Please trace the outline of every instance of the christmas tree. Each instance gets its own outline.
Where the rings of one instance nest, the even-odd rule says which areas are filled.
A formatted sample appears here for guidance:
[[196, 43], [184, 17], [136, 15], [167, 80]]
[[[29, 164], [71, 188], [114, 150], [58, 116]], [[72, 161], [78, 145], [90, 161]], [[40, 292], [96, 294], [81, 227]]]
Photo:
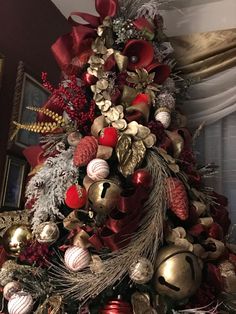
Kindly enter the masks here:
[[[43, 84], [52, 93], [42, 108], [27, 108], [37, 112], [37, 122], [30, 124], [15, 124], [18, 131], [25, 130], [41, 134], [40, 145], [28, 148], [23, 152], [32, 166], [26, 190], [25, 212], [11, 214], [14, 219], [2, 215], [3, 229], [0, 280], [8, 314], [47, 313], [85, 313], [116, 314], [180, 313], [233, 313], [236, 309], [233, 301], [236, 279], [236, 257], [224, 240], [230, 224], [227, 209], [227, 199], [204, 186], [204, 177], [216, 170], [210, 166], [198, 167], [193, 150], [193, 136], [186, 126], [186, 119], [181, 110], [181, 102], [188, 84], [175, 69], [174, 52], [168, 39], [165, 35], [163, 18], [159, 13], [160, 1], [120, 0], [95, 0], [98, 16], [78, 12], [69, 17], [72, 28], [71, 32], [59, 38], [52, 47], [52, 51], [62, 71], [63, 78], [58, 87], [52, 87], [45, 72], [42, 76]], [[81, 24], [73, 20], [73, 15], [82, 18], [88, 24]]]

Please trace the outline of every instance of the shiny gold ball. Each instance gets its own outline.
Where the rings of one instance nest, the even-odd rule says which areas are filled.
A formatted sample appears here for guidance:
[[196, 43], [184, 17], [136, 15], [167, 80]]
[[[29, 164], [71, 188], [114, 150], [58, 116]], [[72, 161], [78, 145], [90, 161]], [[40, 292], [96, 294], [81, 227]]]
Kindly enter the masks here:
[[202, 274], [201, 264], [197, 257], [191, 252], [179, 247], [174, 245], [170, 245], [160, 250], [156, 260], [155, 269], [154, 282], [155, 288], [158, 294], [162, 295], [166, 295], [174, 300], [182, 300], [191, 296], [194, 294], [201, 284]]
[[58, 240], [60, 234], [59, 229], [56, 223], [50, 221], [48, 222], [44, 222], [37, 226], [34, 232], [36, 240], [40, 243], [52, 244]]
[[91, 207], [94, 211], [100, 214], [108, 214], [116, 207], [117, 203], [119, 200], [121, 192], [121, 188], [120, 187], [115, 181], [107, 180], [103, 180], [95, 182], [91, 185], [88, 191], [88, 200]]
[[154, 273], [154, 269], [152, 264], [147, 258], [141, 257], [137, 260], [138, 261], [133, 262], [129, 270], [129, 275], [132, 281], [138, 284], [144, 284], [148, 282], [152, 279]]
[[12, 256], [17, 256], [19, 255], [21, 251], [27, 243], [29, 241], [32, 239], [32, 234], [30, 229], [31, 228], [26, 225], [14, 225], [9, 228], [6, 231], [3, 236], [3, 246], [7, 253]]

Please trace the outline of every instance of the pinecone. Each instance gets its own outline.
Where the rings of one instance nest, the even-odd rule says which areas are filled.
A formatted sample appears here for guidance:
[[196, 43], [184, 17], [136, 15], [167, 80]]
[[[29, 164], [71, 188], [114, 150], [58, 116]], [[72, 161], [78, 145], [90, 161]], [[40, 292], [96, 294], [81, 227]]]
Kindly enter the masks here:
[[97, 153], [98, 145], [96, 138], [92, 136], [85, 136], [85, 137], [81, 139], [76, 148], [74, 154], [74, 165], [79, 167], [82, 166], [86, 166], [91, 160], [95, 158]]
[[188, 219], [189, 215], [189, 208], [188, 197], [186, 191], [186, 190], [183, 184], [179, 179], [170, 177], [172, 178], [167, 179], [168, 199], [168, 203], [169, 207], [171, 210], [179, 219], [184, 220]]

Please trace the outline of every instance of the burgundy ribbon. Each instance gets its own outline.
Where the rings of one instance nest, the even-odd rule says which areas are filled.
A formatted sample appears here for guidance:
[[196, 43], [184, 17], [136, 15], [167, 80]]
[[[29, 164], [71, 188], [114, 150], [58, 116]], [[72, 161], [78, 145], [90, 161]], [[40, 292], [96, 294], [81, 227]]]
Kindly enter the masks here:
[[[56, 42], [52, 45], [51, 49], [58, 64], [61, 69], [68, 75], [72, 74], [76, 74], [81, 67], [86, 64], [88, 60], [90, 55], [92, 54], [91, 45], [97, 35], [97, 27], [102, 23], [103, 19], [107, 16], [113, 17], [117, 11], [118, 4], [117, 0], [95, 0], [95, 5], [96, 9], [100, 16], [95, 16], [87, 13], [77, 12], [72, 12], [68, 20], [73, 25], [71, 33], [69, 33], [58, 38]], [[80, 23], [73, 20], [72, 16], [76, 16], [82, 18], [87, 24]]]
[[[139, 226], [141, 218], [145, 214], [143, 210], [143, 206], [144, 202], [148, 199], [148, 191], [141, 187], [138, 187], [132, 194], [122, 195], [116, 209], [112, 212], [106, 222], [105, 226], [96, 231], [92, 235], [88, 240], [98, 251], [103, 247], [107, 247], [114, 251], [119, 249], [123, 247], [128, 244], [131, 238], [132, 234], [136, 231]], [[90, 234], [91, 234], [91, 230], [89, 227], [85, 227], [84, 230]]]

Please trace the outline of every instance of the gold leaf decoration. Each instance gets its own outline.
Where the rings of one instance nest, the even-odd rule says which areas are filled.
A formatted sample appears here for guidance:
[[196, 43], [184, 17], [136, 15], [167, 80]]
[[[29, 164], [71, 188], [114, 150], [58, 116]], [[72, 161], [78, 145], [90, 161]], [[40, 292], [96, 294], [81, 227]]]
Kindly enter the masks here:
[[131, 136], [126, 135], [122, 135], [119, 139], [117, 144], [116, 151], [119, 163], [119, 171], [126, 177], [132, 174], [136, 168], [140, 166], [145, 156], [146, 150], [146, 148], [142, 140], [135, 140], [131, 138]]
[[9, 211], [1, 213], [0, 218], [0, 236], [4, 236], [3, 235], [7, 229], [13, 225], [18, 224], [26, 224], [26, 225], [30, 223], [30, 218], [29, 211], [27, 210], [21, 210], [17, 211]]

